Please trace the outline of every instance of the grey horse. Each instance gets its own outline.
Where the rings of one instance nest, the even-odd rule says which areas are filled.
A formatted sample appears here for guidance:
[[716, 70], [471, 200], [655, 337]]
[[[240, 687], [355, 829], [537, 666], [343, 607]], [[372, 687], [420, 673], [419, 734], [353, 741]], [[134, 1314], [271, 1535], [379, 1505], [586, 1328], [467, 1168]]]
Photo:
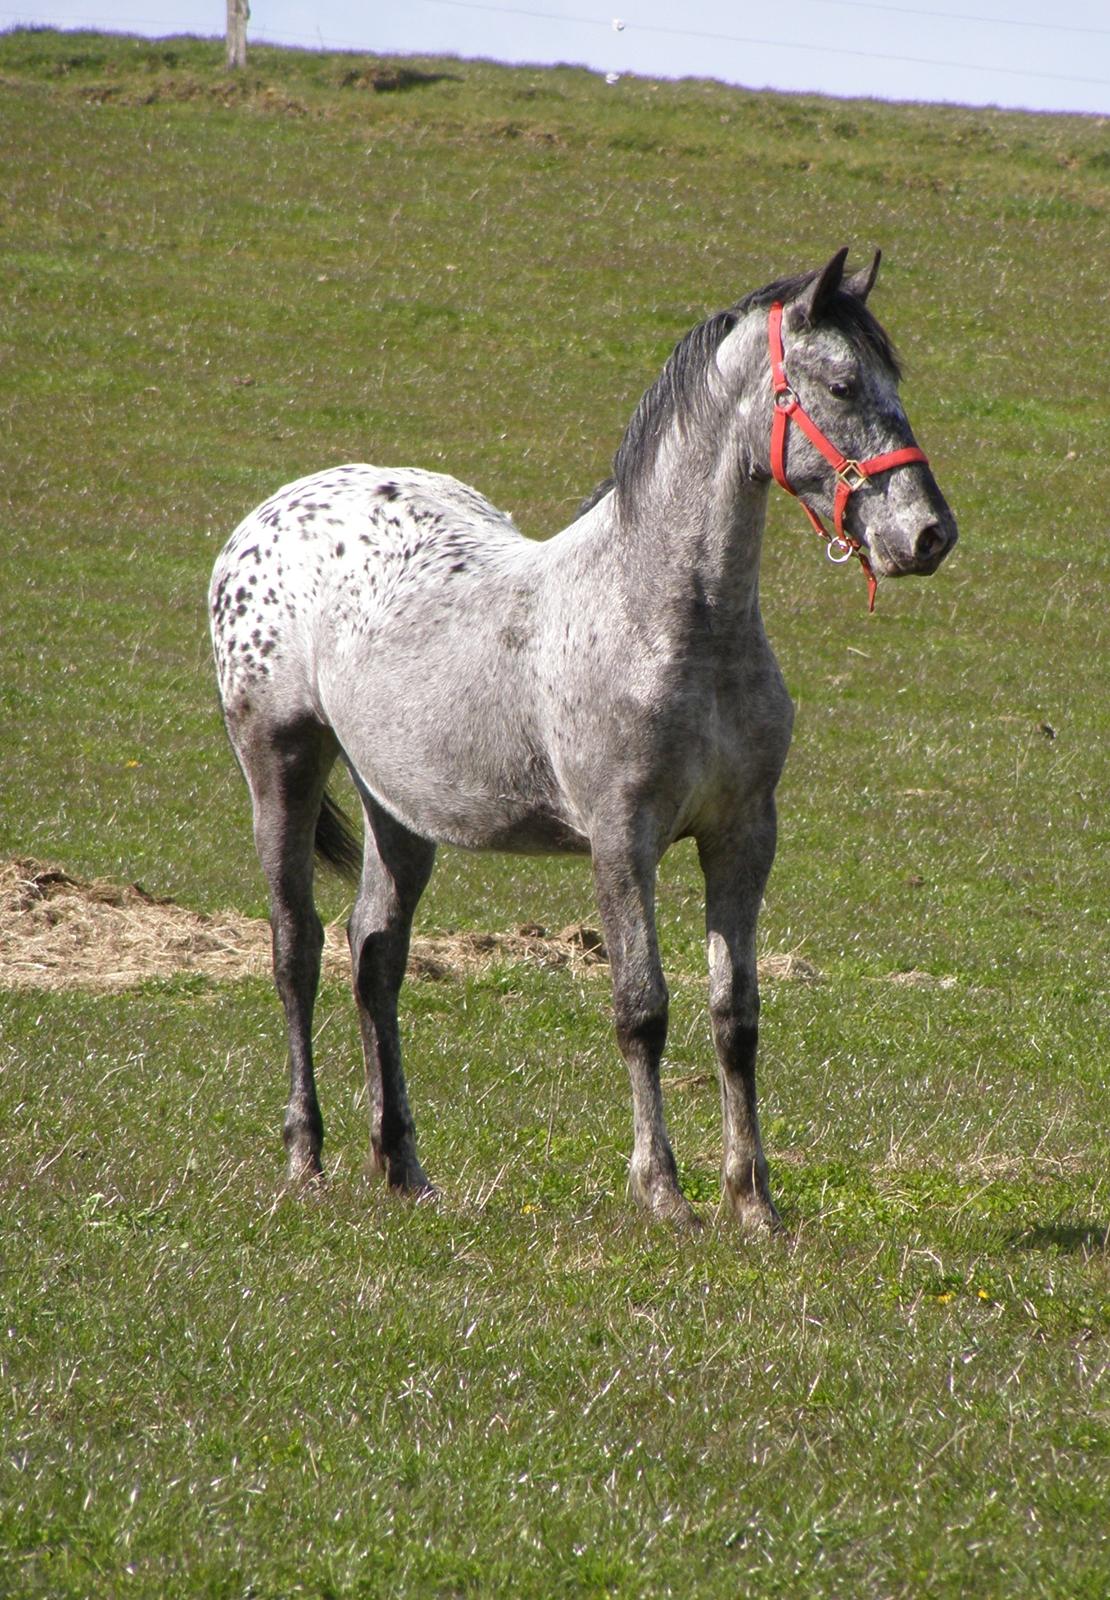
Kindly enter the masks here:
[[[320, 1173], [323, 1132], [312, 1059], [312, 1021], [324, 937], [313, 899], [314, 854], [361, 877], [348, 933], [369, 1093], [372, 1159], [394, 1189], [422, 1197], [435, 1192], [419, 1160], [401, 1061], [397, 1010], [414, 913], [441, 841], [468, 849], [589, 854], [610, 964], [617, 1040], [630, 1075], [633, 1107], [632, 1194], [653, 1217], [691, 1222], [664, 1120], [659, 1074], [669, 1010], [653, 915], [657, 863], [672, 841], [694, 838], [705, 882], [710, 1011], [723, 1107], [723, 1209], [742, 1226], [763, 1230], [777, 1224], [756, 1115], [758, 1009], [755, 926], [776, 843], [775, 791], [791, 737], [792, 705], [760, 619], [758, 577], [768, 486], [775, 478], [801, 499], [837, 556], [857, 555], [870, 579], [934, 572], [957, 539], [954, 519], [912, 434], [898, 396], [899, 366], [890, 340], [865, 304], [879, 264], [847, 276], [843, 250], [821, 270], [777, 281], [702, 322], [679, 343], [627, 426], [608, 479], [567, 529], [544, 542], [530, 540], [476, 491], [441, 473], [348, 464], [290, 483], [243, 520], [216, 562], [210, 594], [213, 641], [226, 728], [251, 793], [255, 844], [271, 893], [274, 976], [288, 1024], [291, 1083], [283, 1136], [292, 1180]], [[325, 788], [337, 757], [347, 765], [365, 812], [362, 846]]]

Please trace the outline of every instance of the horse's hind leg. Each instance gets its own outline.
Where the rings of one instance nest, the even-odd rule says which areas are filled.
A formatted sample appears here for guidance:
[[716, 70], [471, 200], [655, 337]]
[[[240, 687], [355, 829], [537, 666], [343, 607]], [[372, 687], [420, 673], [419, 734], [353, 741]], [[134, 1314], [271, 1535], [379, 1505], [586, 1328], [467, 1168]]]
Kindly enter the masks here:
[[314, 840], [327, 778], [339, 749], [331, 731], [308, 719], [276, 729], [233, 723], [229, 717], [229, 730], [251, 792], [256, 850], [269, 885], [274, 979], [286, 1016], [289, 1052], [290, 1090], [283, 1132], [290, 1181], [320, 1174], [323, 1126], [315, 1084], [312, 1047], [312, 1025], [323, 945], [323, 929], [313, 900]]
[[422, 1196], [435, 1193], [419, 1162], [401, 1060], [397, 1002], [408, 956], [412, 918], [434, 864], [435, 846], [411, 833], [369, 797], [363, 796], [366, 819], [363, 872], [359, 894], [348, 927], [354, 985], [366, 1064], [372, 1161], [394, 1189]]

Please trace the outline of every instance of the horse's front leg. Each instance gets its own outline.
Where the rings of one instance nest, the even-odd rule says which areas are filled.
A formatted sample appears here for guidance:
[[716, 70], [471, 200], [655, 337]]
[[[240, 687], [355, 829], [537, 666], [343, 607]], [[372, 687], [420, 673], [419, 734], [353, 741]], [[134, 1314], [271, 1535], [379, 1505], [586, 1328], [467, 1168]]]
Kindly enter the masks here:
[[696, 1223], [696, 1216], [680, 1189], [676, 1165], [664, 1121], [659, 1069], [668, 1026], [668, 994], [658, 951], [654, 913], [655, 859], [647, 853], [594, 846], [593, 865], [598, 904], [611, 965], [615, 1022], [618, 1043], [629, 1072], [632, 1090], [634, 1142], [630, 1166], [630, 1185], [636, 1201], [654, 1216], [679, 1223]]
[[710, 842], [699, 840], [699, 853], [705, 877], [710, 1011], [720, 1082], [724, 1143], [722, 1168], [723, 1202], [730, 1215], [745, 1228], [759, 1232], [777, 1227], [779, 1218], [770, 1196], [767, 1166], [761, 1144], [756, 1101], [756, 1066], [759, 1007], [755, 946], [756, 923], [765, 885], [775, 853], [776, 829], [774, 802], [771, 796], [754, 823]]

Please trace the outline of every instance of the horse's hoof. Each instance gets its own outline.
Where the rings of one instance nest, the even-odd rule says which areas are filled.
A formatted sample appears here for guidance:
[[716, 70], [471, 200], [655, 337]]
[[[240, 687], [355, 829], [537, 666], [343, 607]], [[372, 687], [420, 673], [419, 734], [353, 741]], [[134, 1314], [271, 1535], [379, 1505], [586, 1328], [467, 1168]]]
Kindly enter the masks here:
[[681, 1191], [677, 1191], [672, 1194], [660, 1198], [660, 1202], [653, 1209], [656, 1216], [678, 1230], [698, 1232], [704, 1228], [704, 1222]]
[[440, 1199], [440, 1192], [419, 1166], [390, 1169], [388, 1177], [389, 1187], [394, 1194], [418, 1204], [434, 1204]]
[[703, 1218], [698, 1214], [688, 1202], [684, 1202], [683, 1206], [665, 1218], [671, 1226], [680, 1231], [684, 1231], [696, 1234], [704, 1231], [706, 1225]]
[[680, 1189], [672, 1185], [660, 1184], [645, 1191], [634, 1188], [636, 1198], [642, 1209], [648, 1213], [654, 1221], [666, 1223], [680, 1231], [696, 1232], [702, 1230], [704, 1223]]
[[769, 1199], [750, 1195], [738, 1196], [725, 1194], [723, 1207], [743, 1233], [751, 1236], [769, 1238], [782, 1232], [783, 1225], [776, 1209]]
[[313, 1154], [290, 1156], [287, 1163], [286, 1176], [287, 1187], [296, 1189], [323, 1184], [325, 1176], [319, 1157]]

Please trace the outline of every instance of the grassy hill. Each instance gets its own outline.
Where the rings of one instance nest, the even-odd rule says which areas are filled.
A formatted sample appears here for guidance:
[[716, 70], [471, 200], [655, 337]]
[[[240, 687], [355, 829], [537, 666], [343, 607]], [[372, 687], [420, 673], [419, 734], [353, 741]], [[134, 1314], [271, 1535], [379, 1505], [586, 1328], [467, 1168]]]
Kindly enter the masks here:
[[[16, 1594], [609, 1595], [1097, 1596], [1108, 1592], [1107, 1197], [1105, 479], [1108, 126], [1098, 119], [833, 100], [468, 62], [252, 49], [246, 73], [228, 77], [218, 43], [19, 31], [0, 35], [0, 857], [33, 856], [207, 909], [265, 910], [244, 798], [216, 713], [203, 602], [210, 563], [238, 518], [283, 481], [342, 459], [432, 466], [473, 482], [537, 537], [560, 529], [607, 466], [631, 410], [677, 338], [709, 311], [846, 243], [886, 256], [875, 305], [905, 356], [907, 409], [961, 522], [961, 546], [934, 581], [885, 586], [869, 619], [859, 581], [829, 568], [795, 504], [774, 496], [764, 562], [764, 612], [799, 712], [762, 935], [767, 951], [802, 950], [824, 981], [768, 988], [763, 1075], [768, 1152], [790, 1234], [778, 1247], [670, 1238], [628, 1214], [623, 1193], [629, 1114], [598, 978], [510, 965], [406, 991], [411, 1087], [426, 1163], [447, 1192], [436, 1213], [395, 1206], [360, 1177], [364, 1129], [353, 1024], [339, 984], [325, 987], [322, 1087], [334, 1178], [322, 1204], [277, 1203], [282, 1036], [265, 983], [157, 980], [124, 995], [0, 993], [0, 1195], [4, 1248], [0, 1588]], [[703, 1006], [697, 864], [677, 849], [661, 881], [662, 938], [675, 995], [668, 1109], [688, 1191], [711, 1211], [719, 1143]], [[424, 929], [557, 927], [592, 915], [582, 864], [474, 859], [446, 852], [421, 913]]]

